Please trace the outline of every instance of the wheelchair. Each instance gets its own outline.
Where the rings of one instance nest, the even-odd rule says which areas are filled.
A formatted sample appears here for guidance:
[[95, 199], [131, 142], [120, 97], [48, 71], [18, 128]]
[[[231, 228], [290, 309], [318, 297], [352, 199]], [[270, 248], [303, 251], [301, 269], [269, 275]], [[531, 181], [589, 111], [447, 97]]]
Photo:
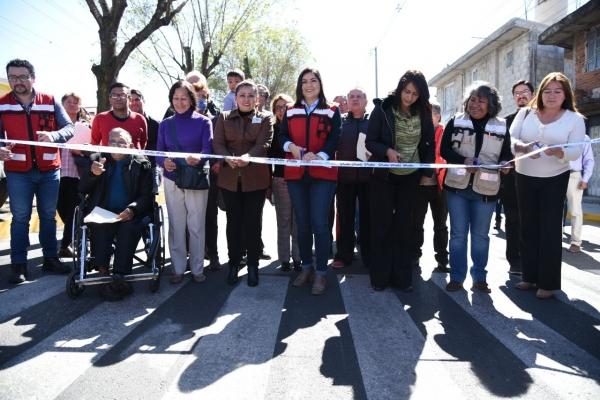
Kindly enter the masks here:
[[[89, 227], [84, 223], [84, 217], [85, 201], [83, 201], [75, 208], [72, 226], [73, 268], [67, 279], [66, 286], [66, 293], [70, 298], [75, 299], [83, 293], [86, 286], [105, 284], [113, 281], [113, 276], [98, 276], [94, 273], [92, 265], [91, 242]], [[165, 241], [163, 208], [155, 201], [151, 215], [145, 217], [142, 221], [144, 225], [142, 235], [144, 258], [140, 257], [134, 252], [134, 260], [144, 265], [149, 272], [128, 274], [122, 277], [127, 282], [149, 280], [149, 288], [152, 293], [158, 291], [165, 261]]]

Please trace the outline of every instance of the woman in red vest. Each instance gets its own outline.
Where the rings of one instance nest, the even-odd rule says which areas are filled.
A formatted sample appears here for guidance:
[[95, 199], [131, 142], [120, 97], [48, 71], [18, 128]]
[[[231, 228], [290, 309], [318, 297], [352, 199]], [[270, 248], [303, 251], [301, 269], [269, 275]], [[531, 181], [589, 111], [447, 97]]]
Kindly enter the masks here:
[[[325, 291], [328, 256], [331, 248], [331, 239], [328, 219], [336, 186], [337, 168], [327, 167], [307, 167], [285, 166], [284, 173], [297, 222], [298, 238], [302, 263], [302, 271], [292, 284], [297, 287], [314, 280], [311, 294], [320, 295]], [[286, 112], [280, 128], [280, 141], [286, 154], [286, 158], [306, 161], [334, 159], [340, 132], [341, 118], [338, 108], [328, 103], [324, 95], [320, 73], [316, 69], [306, 68], [299, 75], [296, 88], [296, 101]], [[316, 263], [313, 263], [312, 244], [314, 235]]]

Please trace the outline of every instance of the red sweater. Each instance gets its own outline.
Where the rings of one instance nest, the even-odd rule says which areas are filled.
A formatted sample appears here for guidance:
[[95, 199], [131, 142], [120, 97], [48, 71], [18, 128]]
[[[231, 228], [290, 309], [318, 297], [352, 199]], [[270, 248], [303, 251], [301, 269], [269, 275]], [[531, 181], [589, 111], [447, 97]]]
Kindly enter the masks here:
[[119, 127], [129, 132], [132, 137], [132, 141], [135, 147], [141, 149], [145, 148], [147, 141], [147, 124], [145, 118], [140, 114], [131, 111], [128, 117], [122, 120], [115, 117], [110, 110], [99, 114], [94, 117], [92, 124], [91, 136], [92, 140], [92, 144], [96, 145], [100, 144], [104, 146], [108, 146], [109, 133], [112, 129]]

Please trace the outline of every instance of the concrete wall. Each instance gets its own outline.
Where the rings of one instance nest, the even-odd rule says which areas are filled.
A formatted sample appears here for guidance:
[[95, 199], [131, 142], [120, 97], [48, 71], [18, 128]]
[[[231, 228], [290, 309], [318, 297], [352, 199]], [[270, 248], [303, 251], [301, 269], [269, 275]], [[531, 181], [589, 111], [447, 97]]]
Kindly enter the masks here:
[[[574, 37], [574, 69], [575, 79], [574, 79], [577, 102], [581, 104], [584, 99], [598, 99], [600, 96], [600, 69], [588, 72], [586, 69], [586, 54], [587, 32], [581, 32]], [[593, 150], [594, 156], [596, 161], [594, 171], [589, 183], [587, 194], [600, 197], [600, 145], [594, 145]], [[585, 113], [588, 120], [589, 129], [588, 132], [591, 138], [600, 138], [600, 106], [598, 106]]]

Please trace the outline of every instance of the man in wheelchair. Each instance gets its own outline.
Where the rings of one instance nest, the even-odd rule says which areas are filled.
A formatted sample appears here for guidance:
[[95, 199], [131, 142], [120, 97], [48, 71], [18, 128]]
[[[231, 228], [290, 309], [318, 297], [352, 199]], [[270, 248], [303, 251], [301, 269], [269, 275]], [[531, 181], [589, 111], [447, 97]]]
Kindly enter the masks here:
[[[143, 156], [112, 153], [108, 154], [96, 153], [90, 156], [92, 164], [88, 173], [82, 176], [79, 187], [80, 191], [87, 196], [84, 213], [89, 213], [94, 207], [98, 206], [118, 214], [119, 222], [101, 224], [89, 223], [92, 266], [98, 270], [100, 275], [110, 276], [110, 260], [114, 250], [113, 277], [112, 283], [100, 285], [99, 294], [107, 300], [114, 301], [120, 300], [134, 291], [131, 284], [123, 279], [123, 276], [131, 274], [134, 255], [144, 227], [143, 218], [152, 213], [154, 200], [152, 167], [148, 159]], [[131, 135], [122, 128], [116, 128], [110, 131], [108, 145], [112, 147], [133, 148]]]

